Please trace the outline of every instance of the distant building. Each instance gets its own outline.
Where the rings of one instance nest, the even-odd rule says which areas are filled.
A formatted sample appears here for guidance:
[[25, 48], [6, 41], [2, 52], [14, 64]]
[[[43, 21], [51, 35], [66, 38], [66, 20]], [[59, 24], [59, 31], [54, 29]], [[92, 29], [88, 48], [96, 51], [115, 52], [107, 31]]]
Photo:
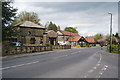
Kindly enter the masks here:
[[70, 37], [69, 36], [68, 41], [71, 42], [71, 46], [75, 46], [80, 45], [82, 46], [86, 44], [85, 42], [86, 42], [85, 38], [82, 36], [72, 36], [74, 37]]
[[68, 43], [72, 45], [70, 46], [75, 46], [80, 45], [85, 43], [85, 38], [82, 36], [81, 36], [77, 33], [70, 32], [62, 30], [58, 31], [57, 30], [58, 36], [58, 43], [62, 45], [68, 44]]
[[85, 37], [86, 43], [91, 44], [95, 44], [96, 43], [94, 38], [92, 37]]

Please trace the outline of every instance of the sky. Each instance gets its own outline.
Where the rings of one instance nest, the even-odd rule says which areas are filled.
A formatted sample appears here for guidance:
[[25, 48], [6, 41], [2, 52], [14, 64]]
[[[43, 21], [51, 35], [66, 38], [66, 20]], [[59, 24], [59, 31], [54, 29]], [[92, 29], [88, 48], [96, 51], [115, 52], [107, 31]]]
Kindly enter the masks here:
[[41, 21], [39, 22], [43, 25], [44, 25], [49, 21], [51, 21], [56, 24], [60, 26], [62, 31], [66, 27], [75, 27], [78, 31], [81, 36], [93, 36], [98, 33], [104, 34], [105, 35], [109, 34], [110, 20], [110, 14], [107, 13], [110, 12], [113, 14], [113, 33], [116, 34], [114, 33], [118, 32], [118, 3], [116, 2], [67, 2], [69, 1], [63, 2], [35, 2], [37, 1], [28, 2], [22, 2], [14, 0], [16, 1], [13, 3], [14, 7], [18, 9], [18, 13], [22, 12], [23, 11], [33, 12], [37, 13]]

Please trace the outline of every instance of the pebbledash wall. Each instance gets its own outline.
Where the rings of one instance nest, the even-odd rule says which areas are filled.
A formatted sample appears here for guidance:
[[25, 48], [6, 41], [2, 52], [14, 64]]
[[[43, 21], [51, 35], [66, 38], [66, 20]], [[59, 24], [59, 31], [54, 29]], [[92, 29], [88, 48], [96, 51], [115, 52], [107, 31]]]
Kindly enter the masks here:
[[71, 46], [69, 45], [55, 45], [57, 46], [53, 45], [55, 46], [29, 46], [15, 47], [3, 48], [2, 53], [3, 53], [2, 56], [10, 55], [17, 54], [30, 53], [39, 52], [48, 51], [52, 51], [54, 49], [71, 49]]

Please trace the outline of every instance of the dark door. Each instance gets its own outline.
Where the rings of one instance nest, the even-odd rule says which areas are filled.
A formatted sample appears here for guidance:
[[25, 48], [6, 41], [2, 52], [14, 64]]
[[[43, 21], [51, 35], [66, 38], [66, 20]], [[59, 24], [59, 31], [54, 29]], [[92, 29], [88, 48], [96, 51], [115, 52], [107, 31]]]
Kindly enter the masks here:
[[56, 38], [49, 38], [51, 46], [52, 45], [56, 45], [54, 43], [55, 39]]

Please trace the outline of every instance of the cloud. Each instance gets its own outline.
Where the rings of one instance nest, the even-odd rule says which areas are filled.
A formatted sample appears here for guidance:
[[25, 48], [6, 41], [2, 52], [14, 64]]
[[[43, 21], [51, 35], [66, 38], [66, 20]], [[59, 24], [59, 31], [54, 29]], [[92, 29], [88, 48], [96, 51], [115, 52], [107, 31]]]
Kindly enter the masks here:
[[24, 10], [32, 12], [31, 11], [37, 12], [36, 13], [38, 14], [42, 24], [45, 25], [47, 21], [52, 21], [58, 25], [62, 26], [61, 27], [61, 29], [63, 29], [68, 26], [78, 27], [76, 28], [79, 30], [79, 34], [84, 35], [92, 35], [98, 33], [107, 34], [109, 33], [110, 15], [108, 15], [108, 12], [112, 12], [113, 14], [113, 33], [118, 32], [118, 7], [117, 2], [15, 2], [14, 4], [19, 10], [18, 12], [24, 11]]
[[84, 37], [89, 36], [93, 36], [97, 33], [95, 32], [91, 32], [88, 30], [78, 30], [80, 35], [82, 36], [86, 36]]
[[[120, 0], [43, 0], [45, 1], [41, 0], [17, 0], [18, 3], [19, 2], [118, 2]], [[15, 1], [16, 1], [16, 0], [15, 0]]]

